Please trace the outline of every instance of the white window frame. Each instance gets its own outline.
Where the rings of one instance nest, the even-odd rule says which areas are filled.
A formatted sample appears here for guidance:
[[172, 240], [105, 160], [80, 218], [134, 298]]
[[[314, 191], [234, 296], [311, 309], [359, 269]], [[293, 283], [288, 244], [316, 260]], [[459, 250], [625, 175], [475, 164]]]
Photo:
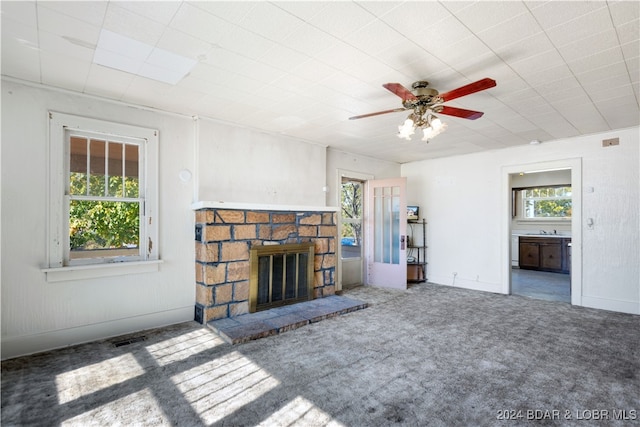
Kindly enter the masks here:
[[[159, 251], [157, 210], [158, 204], [158, 130], [55, 112], [49, 112], [49, 157], [48, 226], [47, 265], [44, 269], [48, 281], [56, 281], [155, 271], [160, 260]], [[93, 258], [90, 264], [69, 262], [69, 228], [68, 161], [68, 131], [76, 131], [120, 139], [133, 139], [141, 141], [140, 170], [140, 197], [144, 198], [141, 222], [140, 256], [115, 258]]]

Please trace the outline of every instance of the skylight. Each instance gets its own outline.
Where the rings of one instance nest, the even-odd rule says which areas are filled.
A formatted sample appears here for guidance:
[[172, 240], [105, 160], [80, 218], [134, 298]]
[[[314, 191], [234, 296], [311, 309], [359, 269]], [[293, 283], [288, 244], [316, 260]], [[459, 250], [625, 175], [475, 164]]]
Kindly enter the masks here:
[[193, 59], [187, 58], [110, 31], [102, 29], [93, 60], [96, 64], [123, 71], [140, 76], [175, 85], [191, 71], [198, 62]]

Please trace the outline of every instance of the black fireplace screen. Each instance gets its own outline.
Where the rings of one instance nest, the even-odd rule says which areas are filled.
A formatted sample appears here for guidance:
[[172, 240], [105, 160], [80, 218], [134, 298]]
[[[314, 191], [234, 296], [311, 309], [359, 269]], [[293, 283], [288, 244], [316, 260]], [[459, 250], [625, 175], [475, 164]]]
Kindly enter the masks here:
[[312, 299], [313, 295], [314, 242], [298, 244], [268, 245], [251, 248], [250, 256], [250, 313], [270, 308]]

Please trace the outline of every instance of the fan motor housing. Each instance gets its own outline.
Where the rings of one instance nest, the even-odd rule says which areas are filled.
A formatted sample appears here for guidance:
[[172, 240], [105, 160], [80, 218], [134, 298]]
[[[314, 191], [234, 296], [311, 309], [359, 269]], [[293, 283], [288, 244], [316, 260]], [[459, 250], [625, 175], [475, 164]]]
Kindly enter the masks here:
[[433, 97], [437, 96], [440, 93], [436, 90], [428, 87], [429, 84], [428, 81], [417, 81], [412, 84], [412, 87], [415, 91], [416, 97], [420, 97], [424, 96]]
[[437, 90], [428, 87], [429, 84], [428, 81], [417, 81], [412, 84], [412, 88], [418, 100], [405, 100], [402, 105], [406, 108], [416, 108], [417, 106], [421, 106], [430, 107], [434, 102], [437, 102], [437, 97], [439, 93]]

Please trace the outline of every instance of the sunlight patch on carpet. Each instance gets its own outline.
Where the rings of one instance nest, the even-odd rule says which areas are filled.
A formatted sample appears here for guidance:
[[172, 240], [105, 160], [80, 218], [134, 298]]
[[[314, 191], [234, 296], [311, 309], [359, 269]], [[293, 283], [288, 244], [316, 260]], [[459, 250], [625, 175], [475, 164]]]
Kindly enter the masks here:
[[213, 348], [225, 343], [222, 339], [212, 332], [203, 328], [202, 330], [195, 331], [178, 336], [146, 347], [147, 351], [154, 357], [160, 366], [164, 366], [188, 358], [188, 357]]
[[144, 414], [144, 421], [145, 425], [171, 425], [170, 421], [167, 419], [160, 406], [149, 389], [144, 389], [113, 401], [64, 421], [59, 425], [68, 427], [71, 426], [108, 425], [112, 426], [119, 425], [129, 425], [134, 420], [140, 420], [141, 414]]
[[57, 375], [55, 380], [59, 403], [62, 404], [75, 400], [84, 396], [126, 381], [143, 374], [144, 370], [132, 355], [128, 353], [123, 355]]
[[261, 427], [275, 427], [298, 426], [302, 427], [313, 425], [339, 427], [343, 427], [345, 425], [335, 420], [328, 414], [317, 407], [310, 401], [300, 396], [298, 396], [279, 410], [275, 412], [268, 418], [258, 425]]
[[204, 423], [208, 425], [219, 421], [244, 406], [252, 402], [281, 383], [259, 366], [237, 352], [232, 352], [219, 358], [190, 369], [171, 378], [174, 383]]

